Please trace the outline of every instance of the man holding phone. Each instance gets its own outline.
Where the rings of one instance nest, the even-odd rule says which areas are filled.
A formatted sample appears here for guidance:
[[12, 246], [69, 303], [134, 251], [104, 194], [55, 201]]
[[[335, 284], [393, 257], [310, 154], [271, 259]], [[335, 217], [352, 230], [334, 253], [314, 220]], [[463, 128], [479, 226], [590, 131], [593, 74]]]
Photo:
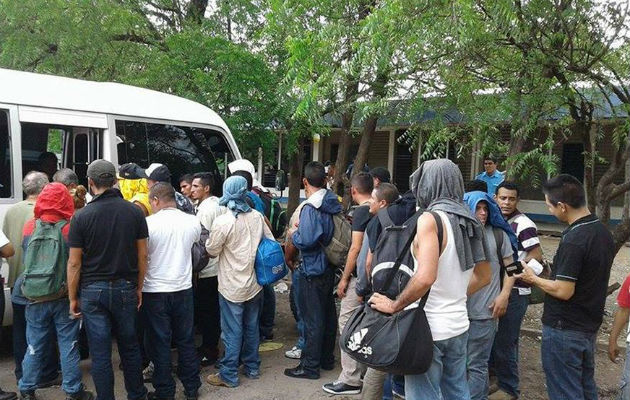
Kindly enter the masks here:
[[524, 265], [524, 271], [516, 277], [541, 288], [546, 293], [542, 320], [543, 326], [541, 351], [549, 398], [554, 399], [597, 399], [597, 388], [594, 378], [594, 357], [596, 336], [602, 321], [611, 266], [616, 252], [611, 232], [587, 209], [583, 185], [574, 177], [564, 173], [543, 184], [545, 200], [551, 214], [570, 226], [563, 232], [561, 241], [556, 253], [550, 279], [539, 278], [530, 267]]

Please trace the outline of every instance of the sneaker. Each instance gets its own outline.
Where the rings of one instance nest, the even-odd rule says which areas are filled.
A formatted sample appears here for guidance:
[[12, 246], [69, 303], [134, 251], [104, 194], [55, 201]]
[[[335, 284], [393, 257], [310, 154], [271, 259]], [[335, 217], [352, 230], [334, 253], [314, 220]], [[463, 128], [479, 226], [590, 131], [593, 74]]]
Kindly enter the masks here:
[[74, 394], [67, 394], [66, 399], [67, 400], [93, 400], [94, 396], [92, 392], [88, 391], [82, 389], [82, 390]]
[[300, 366], [298, 365], [297, 367], [293, 368], [288, 368], [284, 370], [284, 374], [289, 377], [295, 378], [306, 379], [310, 379], [315, 380], [320, 378], [319, 374], [310, 373], [306, 371]]
[[155, 391], [152, 391], [148, 393], [146, 399], [149, 400], [173, 400], [173, 398], [158, 398]]
[[29, 391], [31, 392], [20, 392], [20, 399], [23, 400], [38, 400], [36, 396], [34, 391]]
[[302, 350], [296, 346], [293, 346], [292, 349], [286, 351], [285, 353], [285, 357], [292, 359], [301, 359]]
[[16, 400], [17, 398], [17, 394], [14, 392], [6, 392], [1, 389], [0, 390], [0, 400]]
[[144, 382], [152, 382], [153, 375], [154, 371], [154, 364], [151, 362], [149, 362], [149, 364], [143, 371], [143, 378]]
[[404, 392], [402, 393], [397, 392], [393, 387], [392, 389], [392, 395], [397, 398], [403, 400], [405, 400], [405, 396]]
[[344, 383], [340, 381], [334, 381], [336, 382], [328, 383], [322, 386], [322, 389], [326, 392], [330, 394], [337, 395], [353, 395], [360, 394], [362, 387], [360, 386], [352, 386]]
[[61, 386], [62, 382], [62, 376], [63, 375], [59, 374], [53, 379], [39, 384], [37, 386], [38, 389], [42, 389], [57, 386]]
[[217, 386], [230, 388], [234, 388], [235, 386], [227, 382], [226, 382], [221, 378], [219, 373], [215, 374], [211, 374], [206, 378], [206, 382], [214, 386]]

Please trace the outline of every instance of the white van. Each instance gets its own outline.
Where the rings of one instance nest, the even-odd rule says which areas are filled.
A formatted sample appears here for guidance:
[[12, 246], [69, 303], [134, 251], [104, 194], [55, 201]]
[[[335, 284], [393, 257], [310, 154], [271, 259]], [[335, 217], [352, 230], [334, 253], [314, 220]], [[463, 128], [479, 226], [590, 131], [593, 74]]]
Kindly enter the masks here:
[[[23, 200], [21, 181], [27, 172], [38, 169], [38, 156], [49, 150], [58, 155], [60, 166], [74, 169], [81, 183], [86, 185], [87, 164], [96, 159], [104, 158], [118, 165], [132, 161], [145, 168], [154, 161], [168, 165], [175, 181], [183, 174], [204, 171], [212, 172], [221, 184], [229, 162], [242, 157], [225, 122], [212, 110], [198, 103], [172, 95], [146, 89], [115, 83], [85, 81], [55, 76], [0, 69], [0, 228], [6, 210], [13, 204]], [[4, 287], [6, 303], [3, 325], [12, 325], [12, 312], [9, 289]], [[1, 272], [5, 279], [8, 275], [7, 263], [3, 261]]]

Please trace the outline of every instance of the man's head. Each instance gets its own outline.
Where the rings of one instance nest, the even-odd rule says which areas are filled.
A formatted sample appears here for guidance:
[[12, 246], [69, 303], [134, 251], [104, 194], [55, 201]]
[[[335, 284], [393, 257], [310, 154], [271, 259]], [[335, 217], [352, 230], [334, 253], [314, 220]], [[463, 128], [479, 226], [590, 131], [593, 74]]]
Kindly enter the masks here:
[[253, 178], [251, 173], [247, 171], [243, 170], [238, 170], [234, 172], [233, 171], [232, 176], [240, 176], [246, 179], [247, 185], [247, 190], [251, 192], [253, 185]]
[[192, 183], [191, 188], [191, 198], [200, 202], [206, 199], [211, 196], [214, 183], [214, 179], [212, 174], [208, 172], [200, 172], [193, 175]]
[[390, 183], [391, 179], [391, 175], [390, 173], [386, 168], [382, 167], [375, 167], [369, 172], [373, 179], [373, 185], [376, 189], [381, 183]]
[[484, 167], [485, 170], [488, 175], [493, 175], [497, 169], [497, 165], [498, 161], [496, 157], [492, 155], [489, 155], [485, 156], [483, 161]]
[[22, 184], [23, 191], [27, 198], [36, 198], [40, 194], [43, 189], [45, 185], [49, 183], [48, 177], [45, 173], [37, 171], [29, 171], [24, 178]]
[[520, 199], [518, 186], [513, 182], [508, 181], [504, 181], [498, 185], [497, 190], [495, 196], [495, 200], [501, 210], [502, 216], [508, 217], [512, 215], [517, 209], [518, 203]]
[[326, 187], [326, 174], [324, 166], [321, 162], [311, 161], [305, 166], [304, 171], [304, 175], [303, 182], [305, 189], [306, 195], [308, 197], [319, 190]]
[[375, 187], [372, 192], [372, 197], [370, 207], [370, 212], [372, 215], [376, 215], [380, 209], [384, 208], [388, 206], [394, 202], [400, 197], [399, 192], [396, 186], [390, 183], [382, 183]]
[[103, 159], [98, 159], [89, 164], [87, 169], [88, 185], [93, 193], [101, 192], [114, 186], [117, 181], [116, 168], [111, 162]]
[[156, 182], [165, 182], [170, 183], [171, 178], [171, 174], [167, 166], [159, 163], [152, 163], [149, 167], [142, 171], [143, 177], [147, 179], [147, 185], [150, 189]]
[[191, 174], [186, 174], [182, 176], [179, 178], [180, 191], [185, 197], [192, 198], [191, 196], [191, 192], [193, 179], [193, 175]]
[[374, 187], [372, 176], [368, 173], [362, 172], [353, 176], [351, 180], [351, 193], [353, 200], [357, 203], [361, 203], [371, 198], [371, 194]]
[[67, 188], [69, 190], [77, 187], [78, 183], [79, 185], [78, 177], [75, 172], [71, 169], [67, 168], [62, 168], [56, 172], [53, 176], [53, 182], [58, 182], [64, 184]]
[[482, 200], [477, 203], [475, 210], [475, 215], [478, 221], [483, 225], [485, 225], [488, 219], [489, 213], [489, 207], [487, 202]]
[[585, 192], [582, 184], [574, 177], [568, 174], [560, 174], [543, 184], [543, 192], [545, 195], [545, 201], [551, 214], [559, 220], [563, 222], [568, 222], [570, 215], [575, 211], [584, 208], [586, 204]]
[[50, 180], [54, 174], [57, 170], [58, 165], [58, 161], [57, 157], [54, 153], [50, 152], [44, 152], [39, 155], [38, 159], [39, 171], [46, 173]]
[[171, 184], [164, 182], [156, 182], [151, 188], [149, 192], [149, 199], [151, 206], [153, 212], [155, 213], [163, 209], [168, 207], [175, 208], [176, 206], [175, 191]]
[[468, 181], [465, 185], [465, 192], [479, 191], [486, 192], [487, 192], [487, 184], [484, 180], [474, 179], [476, 180]]

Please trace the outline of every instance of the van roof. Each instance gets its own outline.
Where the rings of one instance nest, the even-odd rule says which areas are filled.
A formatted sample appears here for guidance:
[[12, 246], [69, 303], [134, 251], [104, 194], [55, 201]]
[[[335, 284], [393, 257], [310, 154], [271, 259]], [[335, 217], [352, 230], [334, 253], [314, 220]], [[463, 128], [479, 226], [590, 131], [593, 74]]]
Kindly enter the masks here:
[[50, 108], [149, 118], [212, 125], [223, 129], [226, 133], [230, 133], [226, 124], [216, 113], [206, 106], [184, 98], [156, 91], [113, 82], [97, 82], [36, 73], [18, 71], [0, 68], [0, 81], [2, 85], [0, 92], [0, 103], [45, 107]]

